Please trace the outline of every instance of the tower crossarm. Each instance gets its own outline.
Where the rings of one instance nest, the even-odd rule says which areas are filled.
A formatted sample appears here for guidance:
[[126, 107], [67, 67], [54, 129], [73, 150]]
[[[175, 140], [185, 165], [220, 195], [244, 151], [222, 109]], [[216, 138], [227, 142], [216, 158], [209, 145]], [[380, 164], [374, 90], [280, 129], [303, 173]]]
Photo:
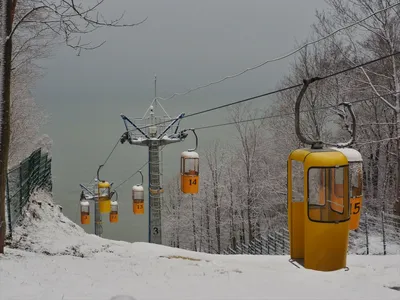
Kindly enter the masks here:
[[[172, 126], [183, 118], [185, 114], [183, 113], [182, 113], [174, 119], [157, 138], [158, 139], [162, 139], [162, 138], [166, 133]], [[175, 131], [175, 133], [177, 132], [178, 128], [178, 126]], [[179, 127], [179, 124], [178, 125]]]
[[[133, 123], [130, 119], [125, 116], [126, 115], [121, 114], [121, 118], [123, 119], [127, 132], [129, 132], [128, 125], [127, 127], [127, 122], [128, 122], [137, 130], [147, 139], [151, 138], [143, 131]], [[130, 139], [129, 137], [129, 140], [131, 143]]]

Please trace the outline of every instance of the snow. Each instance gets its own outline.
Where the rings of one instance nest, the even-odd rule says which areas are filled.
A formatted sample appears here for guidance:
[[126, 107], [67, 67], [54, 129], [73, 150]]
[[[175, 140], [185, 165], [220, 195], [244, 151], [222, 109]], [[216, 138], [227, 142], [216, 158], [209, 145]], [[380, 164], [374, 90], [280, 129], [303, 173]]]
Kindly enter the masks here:
[[400, 299], [400, 292], [389, 287], [400, 286], [400, 255], [379, 256], [348, 256], [349, 271], [341, 270], [333, 272], [318, 272], [297, 267], [289, 262], [289, 256], [213, 255], [145, 243], [130, 243], [104, 239], [85, 232], [62, 214], [49, 195], [37, 193], [27, 209], [26, 216], [14, 233], [14, 241], [6, 250], [6, 254], [0, 257], [0, 299], [52, 299], [110, 299], [117, 295], [129, 295], [137, 299], [299, 299], [378, 299]]
[[362, 156], [360, 152], [354, 149], [350, 148], [345, 148], [329, 147], [332, 149], [340, 152], [344, 154], [347, 158], [349, 162], [361, 162], [363, 161]]
[[199, 154], [197, 152], [191, 151], [185, 151], [181, 153], [181, 157], [186, 158], [191, 158], [196, 159], [196, 158], [198, 159], [199, 158]]
[[132, 187], [132, 192], [144, 192], [144, 189], [142, 185], [141, 184], [137, 184]]

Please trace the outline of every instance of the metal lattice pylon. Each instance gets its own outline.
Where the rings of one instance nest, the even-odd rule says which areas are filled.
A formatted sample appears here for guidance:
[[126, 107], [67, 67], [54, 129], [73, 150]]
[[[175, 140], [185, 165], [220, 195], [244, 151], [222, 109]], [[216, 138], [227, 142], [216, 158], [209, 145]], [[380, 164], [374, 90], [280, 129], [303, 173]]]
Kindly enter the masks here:
[[[142, 118], [137, 118], [132, 121], [124, 115], [120, 114], [126, 126], [126, 132], [121, 139], [121, 143], [128, 141], [131, 145], [148, 146], [149, 174], [148, 172], [149, 185], [148, 189], [149, 197], [148, 213], [149, 219], [149, 229], [148, 231], [150, 243], [162, 244], [161, 215], [161, 210], [163, 193], [162, 178], [162, 148], [169, 144], [179, 142], [186, 138], [187, 133], [182, 132], [178, 132], [180, 120], [184, 117], [184, 112], [172, 119], [159, 102], [155, 93], [155, 97], [152, 101], [149, 107]], [[156, 107], [160, 108], [163, 114], [157, 117], [154, 112]]]

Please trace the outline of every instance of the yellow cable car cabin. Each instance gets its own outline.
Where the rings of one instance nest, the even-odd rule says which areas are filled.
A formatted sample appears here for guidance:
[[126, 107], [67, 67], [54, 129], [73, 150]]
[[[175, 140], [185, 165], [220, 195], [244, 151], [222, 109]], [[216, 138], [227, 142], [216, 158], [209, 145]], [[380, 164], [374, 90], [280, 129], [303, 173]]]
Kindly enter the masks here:
[[111, 210], [109, 216], [109, 222], [112, 223], [117, 223], [118, 221], [118, 202], [116, 201], [111, 201]]
[[98, 186], [98, 195], [99, 209], [100, 213], [109, 213], [111, 210], [111, 197], [110, 186], [109, 182], [105, 181], [99, 181]]
[[349, 165], [346, 156], [339, 151], [331, 149], [297, 149], [292, 152], [288, 159], [288, 222], [290, 241], [290, 254], [292, 259], [304, 260], [304, 268], [323, 271], [332, 271], [346, 267], [349, 230], [350, 211], [349, 190]]
[[136, 215], [143, 215], [144, 213], [144, 190], [143, 186], [138, 184], [139, 185], [134, 185], [132, 188], [132, 193], [133, 209], [133, 213]]
[[199, 156], [197, 152], [191, 151], [185, 151], [181, 153], [181, 191], [186, 194], [197, 194], [199, 190]]
[[81, 219], [81, 224], [87, 225], [90, 224], [90, 203], [86, 200], [82, 200], [80, 201]]
[[362, 156], [360, 152], [354, 149], [350, 148], [332, 148], [330, 148], [341, 152], [346, 156], [349, 163], [350, 189], [351, 218], [350, 219], [349, 229], [354, 230], [358, 229], [360, 220], [362, 204], [363, 192], [363, 161]]

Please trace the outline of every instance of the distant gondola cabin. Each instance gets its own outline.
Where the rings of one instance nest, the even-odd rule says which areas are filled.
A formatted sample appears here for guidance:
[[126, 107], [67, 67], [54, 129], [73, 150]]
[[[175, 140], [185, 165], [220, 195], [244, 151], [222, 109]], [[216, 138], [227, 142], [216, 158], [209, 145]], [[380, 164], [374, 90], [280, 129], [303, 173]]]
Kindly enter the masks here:
[[90, 224], [90, 205], [88, 201], [84, 200], [80, 201], [81, 221], [81, 224], [88, 225], [86, 224]]
[[100, 213], [109, 213], [111, 210], [111, 197], [110, 186], [109, 182], [105, 181], [100, 181], [98, 184], [98, 193], [99, 209]]
[[143, 186], [138, 184], [139, 185], [134, 185], [132, 188], [133, 213], [135, 214], [142, 215], [144, 214], [144, 190]]
[[117, 223], [118, 221], [118, 202], [116, 201], [111, 201], [111, 211], [109, 215], [109, 219], [110, 223]]
[[185, 151], [181, 153], [181, 191], [186, 194], [197, 194], [199, 190], [199, 156], [197, 152], [191, 151]]

